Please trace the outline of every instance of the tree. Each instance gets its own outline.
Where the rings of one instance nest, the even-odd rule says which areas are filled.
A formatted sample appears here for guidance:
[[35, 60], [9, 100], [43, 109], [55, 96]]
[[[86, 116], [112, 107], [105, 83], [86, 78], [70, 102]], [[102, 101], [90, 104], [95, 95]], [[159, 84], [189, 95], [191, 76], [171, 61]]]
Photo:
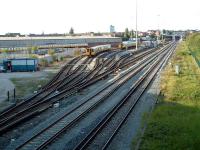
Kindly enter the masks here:
[[80, 56], [80, 54], [81, 54], [79, 49], [76, 49], [74, 52], [74, 56]]
[[124, 37], [126, 38], [130, 38], [130, 36], [128, 28], [125, 29]]
[[71, 35], [75, 34], [74, 33], [74, 30], [71, 26], [69, 33]]
[[32, 47], [28, 47], [27, 50], [29, 55], [30, 54], [32, 53]]
[[10, 51], [8, 49], [4, 49], [0, 51], [3, 53], [8, 53]]
[[48, 65], [48, 61], [46, 59], [42, 58], [40, 61], [40, 65], [44, 67], [47, 67]]
[[154, 34], [150, 34], [150, 38], [155, 39], [156, 37], [156, 35]]
[[49, 49], [48, 52], [49, 55], [53, 56], [55, 54], [55, 50], [51, 49]]
[[169, 31], [168, 32], [169, 35], [173, 35], [173, 31], [171, 30]]
[[134, 31], [132, 29], [130, 32], [130, 37], [133, 38], [134, 36]]
[[34, 51], [38, 50], [38, 47], [36, 46], [34, 46], [30, 48], [32, 49], [30, 50]]
[[164, 29], [163, 28], [162, 34], [166, 34], [166, 30]]

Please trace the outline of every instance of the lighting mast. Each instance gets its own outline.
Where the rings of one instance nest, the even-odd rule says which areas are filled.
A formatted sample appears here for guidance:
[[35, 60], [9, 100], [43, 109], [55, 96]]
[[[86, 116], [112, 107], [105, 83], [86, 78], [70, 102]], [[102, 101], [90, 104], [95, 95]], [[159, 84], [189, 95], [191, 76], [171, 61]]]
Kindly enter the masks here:
[[137, 23], [137, 19], [138, 21], [137, 17], [138, 13], [137, 11], [138, 7], [137, 9], [138, 5], [137, 7], [138, 3], [137, 0], [136, 1], [136, 51], [138, 48], [138, 36]]

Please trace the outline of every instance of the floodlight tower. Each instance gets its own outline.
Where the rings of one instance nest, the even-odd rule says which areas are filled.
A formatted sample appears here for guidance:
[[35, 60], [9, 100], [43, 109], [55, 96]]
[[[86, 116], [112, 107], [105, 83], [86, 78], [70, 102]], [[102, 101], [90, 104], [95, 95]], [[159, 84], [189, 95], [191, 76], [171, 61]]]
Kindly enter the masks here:
[[159, 22], [160, 24], [159, 20], [160, 22], [160, 14], [157, 15], [158, 19], [158, 28], [157, 41], [159, 40], [160, 31], [160, 27]]
[[138, 48], [138, 33], [137, 26], [137, 22], [138, 18], [137, 20], [138, 15], [137, 17], [138, 13], [138, 4], [137, 0], [136, 1], [136, 51]]

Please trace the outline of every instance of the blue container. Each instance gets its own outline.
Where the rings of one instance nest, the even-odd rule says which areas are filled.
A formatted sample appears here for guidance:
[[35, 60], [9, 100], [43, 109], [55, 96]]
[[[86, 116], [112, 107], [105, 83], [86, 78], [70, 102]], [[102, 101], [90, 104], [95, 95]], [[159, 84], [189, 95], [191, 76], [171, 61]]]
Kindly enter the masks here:
[[4, 68], [6, 68], [6, 70], [9, 70], [13, 72], [22, 72], [33, 71], [37, 71], [38, 67], [38, 61], [37, 59], [27, 58], [21, 58], [19, 59], [9, 59], [4, 61]]

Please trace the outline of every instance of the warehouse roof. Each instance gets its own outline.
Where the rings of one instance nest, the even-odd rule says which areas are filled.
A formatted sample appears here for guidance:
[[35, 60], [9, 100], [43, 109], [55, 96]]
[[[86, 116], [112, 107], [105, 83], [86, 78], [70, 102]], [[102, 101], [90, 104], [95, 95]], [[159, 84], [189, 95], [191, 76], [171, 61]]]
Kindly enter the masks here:
[[50, 37], [30, 37], [26, 36], [28, 37], [0, 37], [0, 40], [35, 40], [50, 39], [67, 39], [65, 40], [70, 39], [100, 39], [98, 38], [104, 39], [108, 38], [109, 39], [115, 39], [120, 37], [101, 36], [66, 36]]

